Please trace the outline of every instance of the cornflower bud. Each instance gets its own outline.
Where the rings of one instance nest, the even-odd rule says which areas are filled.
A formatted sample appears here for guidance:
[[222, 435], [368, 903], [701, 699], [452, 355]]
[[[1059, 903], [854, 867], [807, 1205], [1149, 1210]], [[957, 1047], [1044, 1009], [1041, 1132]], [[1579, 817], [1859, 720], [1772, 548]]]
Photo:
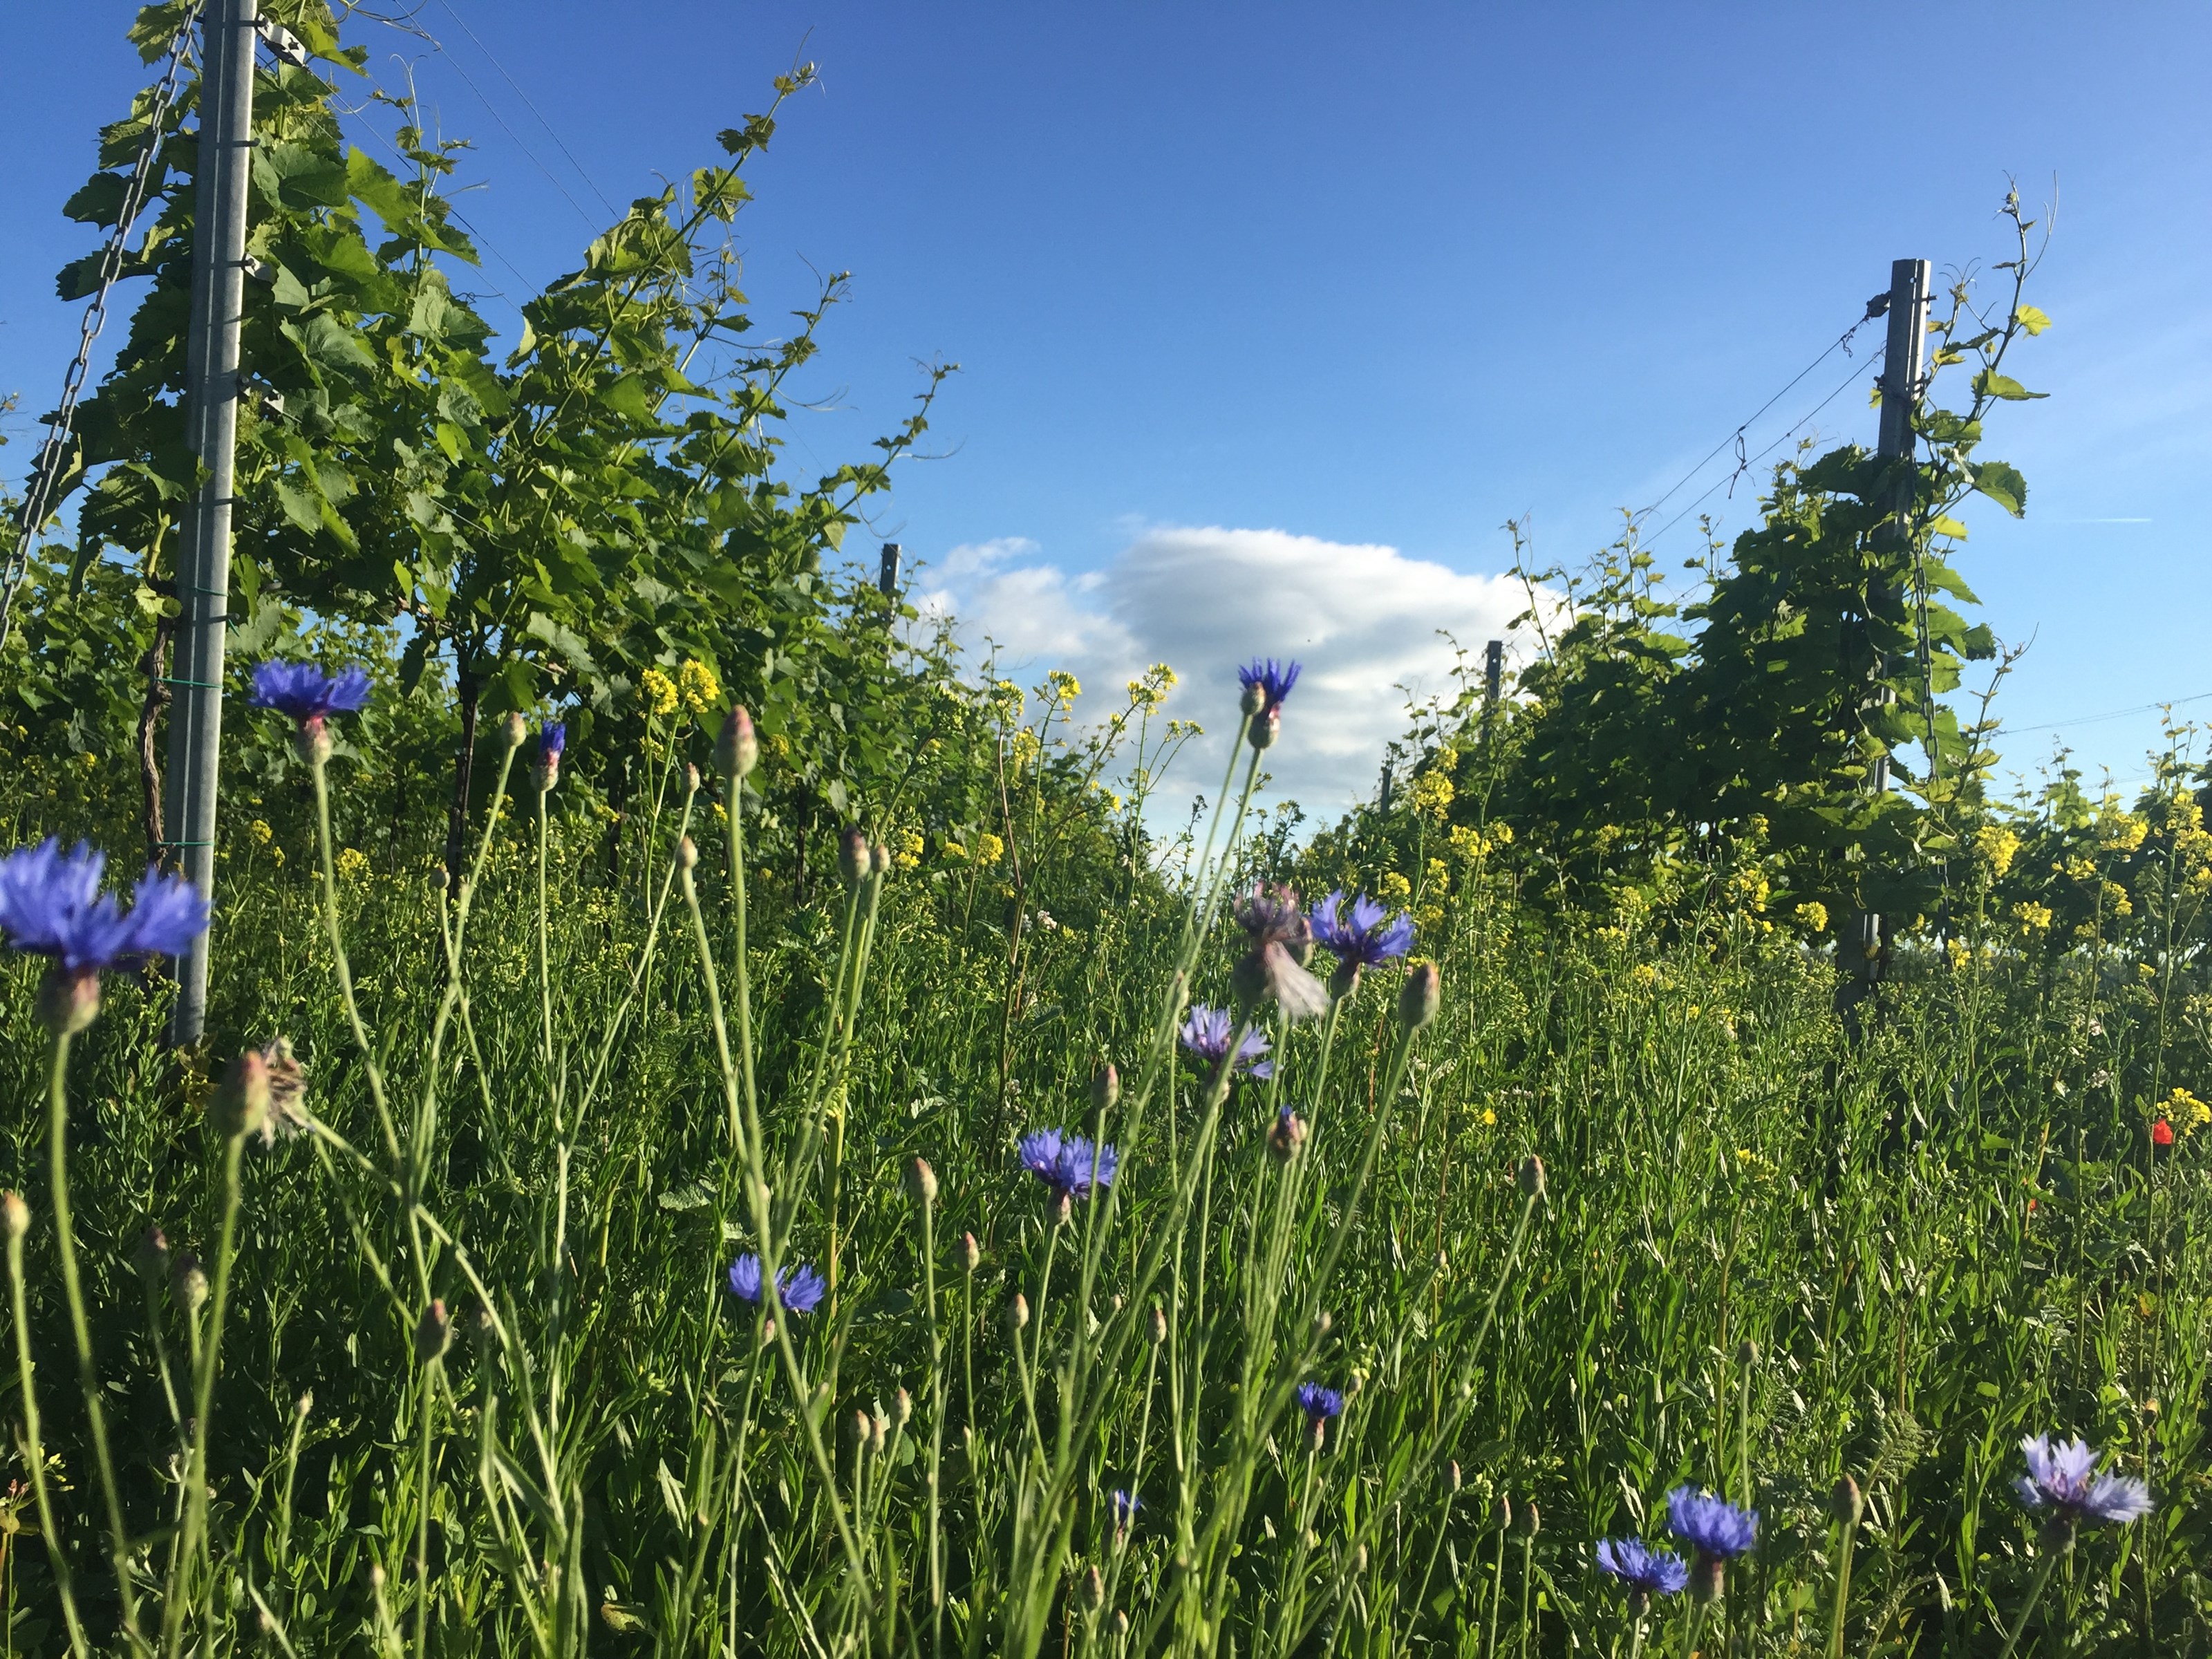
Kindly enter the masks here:
[[1157, 1304], [1151, 1310], [1151, 1338], [1155, 1346], [1164, 1342], [1168, 1334], [1168, 1323], [1164, 1311]]
[[1120, 1085], [1117, 1069], [1110, 1062], [1103, 1064], [1093, 1073], [1091, 1083], [1091, 1102], [1095, 1114], [1102, 1114], [1112, 1109], [1118, 1101]]
[[926, 1159], [917, 1157], [910, 1161], [908, 1170], [908, 1181], [910, 1190], [918, 1200], [926, 1206], [934, 1203], [939, 1191], [938, 1182], [932, 1167]]
[[896, 1429], [902, 1431], [913, 1416], [913, 1403], [909, 1393], [902, 1387], [896, 1392], [891, 1413], [891, 1425]]
[[149, 1225], [142, 1233], [135, 1255], [136, 1265], [143, 1278], [151, 1285], [167, 1277], [170, 1262], [170, 1251], [165, 1234], [159, 1227]]
[[1410, 967], [1401, 989], [1399, 1006], [1400, 1024], [1409, 1033], [1419, 1031], [1432, 1022], [1437, 1013], [1440, 999], [1440, 972], [1435, 962], [1425, 961]]
[[698, 848], [688, 834], [679, 839], [676, 853], [676, 861], [679, 870], [688, 872], [696, 868], [699, 860]]
[[1831, 1494], [1831, 1511], [1837, 1519], [1848, 1524], [1855, 1524], [1859, 1521], [1863, 1511], [1863, 1498], [1862, 1492], [1855, 1480], [1847, 1473], [1838, 1480]]
[[414, 1334], [414, 1350], [418, 1361], [425, 1363], [441, 1358], [449, 1348], [452, 1339], [452, 1323], [443, 1299], [433, 1298], [422, 1313]]
[[1280, 1109], [1267, 1137], [1270, 1154], [1279, 1164], [1288, 1165], [1297, 1156], [1307, 1139], [1309, 1128], [1305, 1121], [1296, 1115], [1287, 1104]]
[[205, 1303], [210, 1291], [208, 1277], [197, 1255], [189, 1249], [174, 1254], [170, 1264], [170, 1280], [172, 1294], [189, 1315], [196, 1316]]
[[1267, 690], [1264, 684], [1256, 679], [1244, 686], [1240, 701], [1240, 710], [1247, 718], [1261, 715], [1267, 705]]
[[501, 720], [500, 727], [501, 740], [507, 750], [512, 750], [520, 749], [527, 738], [526, 723], [519, 711], [509, 711]]
[[325, 719], [319, 716], [302, 720], [295, 729], [292, 740], [295, 753], [302, 763], [313, 768], [319, 768], [325, 764], [333, 752], [334, 742]]
[[740, 781], [753, 769], [758, 760], [758, 742], [749, 712], [741, 706], [732, 706], [725, 720], [715, 745], [714, 757], [717, 769], [726, 777]]
[[1516, 1183], [1523, 1196], [1533, 1199], [1541, 1199], [1547, 1189], [1545, 1166], [1540, 1158], [1531, 1153], [1522, 1160], [1516, 1176]]
[[1007, 1308], [1007, 1322], [1011, 1329], [1017, 1332], [1025, 1328], [1030, 1319], [1030, 1309], [1024, 1295], [1016, 1292]]
[[889, 1427], [888, 1419], [879, 1411], [867, 1417], [867, 1443], [872, 1455], [880, 1455], [885, 1449]]
[[249, 1048], [233, 1057], [214, 1096], [210, 1117], [216, 1130], [227, 1138], [238, 1138], [259, 1133], [267, 1121], [271, 1103], [271, 1086], [268, 1062], [260, 1052]]
[[1052, 1224], [1055, 1226], [1065, 1224], [1070, 1218], [1072, 1212], [1072, 1194], [1064, 1190], [1054, 1193], [1049, 1213]]
[[1499, 1527], [1501, 1530], [1510, 1529], [1512, 1524], [1513, 1512], [1509, 1495], [1501, 1492], [1498, 1500]]
[[71, 971], [57, 963], [42, 979], [36, 998], [35, 1013], [41, 1025], [54, 1036], [70, 1036], [83, 1031], [97, 1018], [100, 1006], [100, 984], [97, 972], [90, 969]]
[[1760, 1352], [1759, 1344], [1755, 1339], [1747, 1338], [1740, 1342], [1736, 1356], [1738, 1364], [1747, 1367], [1755, 1365], [1758, 1362]]
[[1526, 1532], [1532, 1540], [1540, 1530], [1541, 1521], [1540, 1509], [1534, 1502], [1531, 1501], [1527, 1507]]
[[870, 1436], [870, 1420], [866, 1412], [856, 1409], [848, 1421], [847, 1427], [847, 1438], [857, 1455], [867, 1449]]
[[840, 840], [838, 858], [841, 874], [849, 886], [857, 887], [871, 869], [872, 859], [866, 836], [855, 825], [844, 830]]
[[1129, 1618], [1126, 1611], [1118, 1609], [1114, 1619], [1114, 1622], [1117, 1640], [1126, 1639], [1131, 1628]]
[[887, 845], [880, 841], [872, 844], [869, 850], [870, 871], [878, 880], [888, 875], [892, 868], [892, 855]]
[[1462, 1477], [1461, 1468], [1455, 1460], [1448, 1462], [1448, 1477], [1449, 1490], [1455, 1495], [1462, 1489]]
[[31, 1223], [31, 1215], [27, 1203], [18, 1193], [11, 1190], [0, 1196], [0, 1229], [4, 1229], [5, 1236], [9, 1242], [20, 1241], [27, 1234]]
[[981, 1261], [980, 1249], [972, 1231], [963, 1235], [962, 1257], [964, 1271], [971, 1274], [977, 1270]]
[[1105, 1589], [1103, 1577], [1097, 1566], [1094, 1564], [1088, 1568], [1084, 1581], [1084, 1598], [1088, 1607], [1094, 1612], [1102, 1607], [1105, 1598]]
[[696, 764], [687, 763], [684, 775], [686, 795], [696, 795], [702, 787], [702, 776]]
[[1281, 723], [1279, 708], [1270, 708], [1252, 720], [1248, 728], [1248, 739], [1255, 750], [1263, 750], [1272, 746], [1280, 736]]

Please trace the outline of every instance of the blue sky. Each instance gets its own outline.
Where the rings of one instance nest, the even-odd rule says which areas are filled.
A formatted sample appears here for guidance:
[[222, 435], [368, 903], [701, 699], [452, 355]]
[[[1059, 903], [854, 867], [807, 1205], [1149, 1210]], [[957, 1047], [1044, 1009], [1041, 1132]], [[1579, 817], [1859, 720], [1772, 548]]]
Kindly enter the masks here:
[[[414, 11], [426, 38], [357, 22], [386, 85], [410, 70], [438, 123], [477, 147], [460, 200], [489, 249], [478, 284], [519, 296], [573, 261], [615, 204], [708, 158], [712, 132], [761, 105], [772, 73], [804, 57], [821, 65], [821, 85], [791, 101], [741, 222], [748, 286], [765, 329], [811, 294], [814, 270], [851, 270], [854, 299], [830, 323], [793, 459], [810, 469], [858, 454], [902, 416], [925, 358], [962, 363], [934, 431], [943, 458], [909, 467], [876, 527], [931, 564], [921, 587], [1016, 660], [1067, 663], [1096, 683], [1166, 654], [1204, 720], [1240, 654], [1304, 654], [1315, 672], [1305, 754], [1283, 764], [1310, 811], [1332, 812], [1366, 782], [1396, 715], [1395, 683], [1434, 688], [1448, 665], [1433, 630], [1495, 632], [1511, 610], [1506, 519], [1528, 515], [1540, 557], [1578, 561], [1826, 346], [1886, 281], [1889, 260], [1927, 256], [1941, 267], [2006, 256], [1996, 216], [2009, 176], [2039, 206], [2057, 193], [2057, 234], [2032, 295], [2056, 325], [2016, 362], [2048, 401], [2003, 410], [1985, 452], [2013, 460], [2031, 487], [2025, 522], [1984, 512], [1961, 563], [2002, 638], [2034, 641], [1999, 704], [2020, 728], [2063, 722], [2092, 769], [2141, 776], [2149, 714], [2081, 724], [2077, 717], [2211, 691], [2200, 521], [2194, 509], [2212, 437], [2212, 319], [2197, 297], [2210, 248], [2203, 161], [2212, 116], [2200, 92], [2212, 14], [2195, 6], [671, 4], [425, 0]], [[0, 57], [46, 73], [12, 76], [0, 265], [0, 390], [21, 390], [9, 465], [26, 464], [74, 338], [75, 313], [52, 299], [51, 273], [91, 240], [58, 210], [93, 159], [94, 132], [144, 76], [121, 35], [129, 8], [9, 7], [0, 15]], [[1855, 371], [1833, 356], [1747, 434], [1757, 450]], [[1815, 425], [1823, 436], [1871, 436], [1856, 385]], [[2031, 768], [2061, 732], [2021, 729], [2007, 761]], [[1714, 499], [1728, 533], [1742, 528], [1755, 480]]]

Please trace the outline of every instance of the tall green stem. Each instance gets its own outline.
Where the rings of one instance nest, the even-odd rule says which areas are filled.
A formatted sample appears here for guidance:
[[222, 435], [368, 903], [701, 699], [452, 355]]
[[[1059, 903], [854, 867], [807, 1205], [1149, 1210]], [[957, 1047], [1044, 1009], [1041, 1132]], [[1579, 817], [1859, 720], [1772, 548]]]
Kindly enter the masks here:
[[[27, 1225], [27, 1212], [6, 1227], [6, 1246], [25, 1441], [24, 1448], [39, 1516], [73, 1654], [76, 1659], [89, 1659], [90, 1650], [75, 1601], [72, 1576], [58, 1516], [52, 1504], [46, 1476], [47, 1459], [43, 1443], [40, 1415], [37, 1401], [23, 1267], [22, 1229]], [[11, 1194], [8, 1198], [11, 1211], [22, 1201]]]

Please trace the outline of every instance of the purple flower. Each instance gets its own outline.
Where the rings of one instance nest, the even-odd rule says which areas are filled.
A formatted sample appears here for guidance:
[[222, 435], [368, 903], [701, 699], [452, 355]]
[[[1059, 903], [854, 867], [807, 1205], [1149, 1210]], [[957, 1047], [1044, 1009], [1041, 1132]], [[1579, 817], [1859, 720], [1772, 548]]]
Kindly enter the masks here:
[[343, 668], [335, 676], [327, 676], [311, 663], [274, 659], [255, 665], [251, 706], [277, 710], [307, 727], [311, 722], [319, 725], [331, 714], [358, 712], [368, 702], [371, 684], [367, 672], [357, 665]]
[[2148, 1514], [2154, 1505], [2143, 1481], [2131, 1477], [2094, 1474], [2099, 1454], [2078, 1437], [2054, 1446], [2048, 1435], [2039, 1435], [2021, 1442], [2029, 1473], [2014, 1480], [2014, 1491], [2031, 1510], [2051, 1510], [2056, 1518], [2074, 1525], [2124, 1524]]
[[1627, 1585], [1632, 1593], [1644, 1596], [1674, 1595], [1685, 1588], [1688, 1578], [1688, 1566], [1671, 1552], [1652, 1550], [1638, 1537], [1601, 1540], [1595, 1547], [1599, 1568]]
[[1362, 893], [1353, 898], [1348, 922], [1342, 915], [1346, 895], [1338, 888], [1314, 907], [1310, 918], [1312, 934], [1319, 944], [1337, 957], [1341, 964], [1372, 967], [1408, 953], [1413, 943], [1414, 929], [1411, 918], [1401, 913], [1394, 915], [1379, 902]]
[[208, 903], [185, 878], [149, 869], [135, 887], [131, 908], [125, 913], [114, 897], [100, 890], [106, 856], [83, 842], [65, 854], [55, 837], [36, 846], [20, 849], [0, 860], [0, 930], [16, 950], [53, 957], [61, 971], [73, 976], [94, 975], [127, 957], [183, 954], [208, 925]]
[[536, 744], [540, 762], [549, 759], [557, 761], [565, 750], [566, 728], [564, 722], [556, 721], [544, 725], [537, 735]]
[[1711, 1561], [1725, 1561], [1749, 1551], [1755, 1539], [1759, 1518], [1757, 1510], [1740, 1510], [1719, 1495], [1684, 1484], [1668, 1492], [1670, 1528], [1676, 1536], [1692, 1547], [1699, 1556]]
[[1301, 666], [1296, 660], [1285, 664], [1271, 659], [1254, 660], [1249, 665], [1238, 669], [1238, 678], [1249, 702], [1256, 702], [1259, 706], [1248, 711], [1262, 720], [1276, 713], [1292, 690], [1299, 676]]
[[1316, 1425], [1340, 1415], [1343, 1408], [1344, 1397], [1341, 1392], [1310, 1382], [1299, 1385], [1296, 1392], [1297, 1401], [1310, 1423]]
[[1114, 1489], [1109, 1495], [1109, 1505], [1115, 1530], [1120, 1531], [1130, 1526], [1141, 1505], [1141, 1498], [1124, 1489]]
[[1086, 1197], [1095, 1187], [1110, 1186], [1118, 1166], [1118, 1154], [1111, 1146], [1097, 1146], [1086, 1137], [1067, 1135], [1059, 1130], [1040, 1129], [1023, 1136], [1018, 1146], [1021, 1164], [1063, 1199]]
[[1272, 998], [1289, 1021], [1316, 1018], [1327, 1012], [1330, 1000], [1325, 988], [1303, 965], [1313, 951], [1313, 929], [1293, 890], [1258, 883], [1239, 902], [1237, 919], [1249, 939], [1249, 950], [1232, 970], [1232, 986], [1242, 1006], [1249, 1008]]
[[[1179, 1036], [1183, 1047], [1202, 1060], [1218, 1065], [1225, 1054], [1236, 1024], [1228, 1011], [1200, 1004], [1193, 1006]], [[1272, 1063], [1263, 1058], [1270, 1046], [1267, 1039], [1257, 1030], [1248, 1033], [1237, 1053], [1237, 1068], [1262, 1081], [1272, 1076]]]
[[[818, 1306], [827, 1289], [823, 1279], [811, 1267], [802, 1264], [785, 1268], [777, 1274], [775, 1283], [777, 1299], [785, 1309], [795, 1315], [810, 1314]], [[730, 1268], [728, 1277], [732, 1292], [747, 1302], [759, 1304], [763, 1294], [762, 1261], [757, 1254], [747, 1253], [739, 1256]]]

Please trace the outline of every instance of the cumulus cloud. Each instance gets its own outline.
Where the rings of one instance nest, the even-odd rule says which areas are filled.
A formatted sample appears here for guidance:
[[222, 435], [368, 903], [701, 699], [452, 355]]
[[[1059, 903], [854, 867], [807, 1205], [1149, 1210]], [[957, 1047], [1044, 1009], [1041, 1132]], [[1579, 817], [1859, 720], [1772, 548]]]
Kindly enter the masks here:
[[1051, 563], [1035, 544], [1012, 538], [953, 549], [932, 572], [933, 586], [916, 597], [927, 614], [950, 617], [971, 654], [995, 643], [1001, 672], [1028, 681], [1056, 666], [1075, 672], [1087, 688], [1078, 717], [1097, 717], [1119, 702], [1124, 683], [1156, 660], [1169, 663], [1182, 678], [1170, 710], [1208, 727], [1207, 744], [1194, 747], [1168, 792], [1176, 799], [1216, 786], [1236, 722], [1237, 665], [1256, 657], [1297, 658], [1304, 671], [1285, 712], [1283, 739], [1267, 757], [1274, 797], [1296, 799], [1313, 817], [1329, 820], [1375, 787], [1385, 744], [1406, 728], [1407, 698], [1450, 691], [1455, 640], [1478, 658], [1485, 639], [1509, 636], [1509, 621], [1526, 606], [1518, 582], [1507, 576], [1469, 575], [1381, 544], [1346, 544], [1276, 530], [1174, 526], [1144, 529], [1103, 569], [1073, 576]]

